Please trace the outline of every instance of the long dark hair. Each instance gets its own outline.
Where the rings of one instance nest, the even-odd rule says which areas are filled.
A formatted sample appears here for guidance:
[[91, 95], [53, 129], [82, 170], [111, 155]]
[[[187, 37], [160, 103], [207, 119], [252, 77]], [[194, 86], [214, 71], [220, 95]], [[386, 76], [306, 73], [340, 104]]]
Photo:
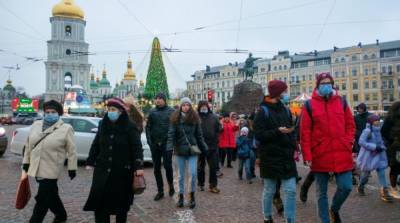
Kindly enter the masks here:
[[[184, 123], [187, 124], [196, 124], [200, 123], [200, 119], [198, 114], [197, 113], [193, 108], [191, 104], [190, 103], [190, 108], [188, 112], [186, 114], [184, 119]], [[181, 105], [178, 110], [175, 111], [171, 116], [171, 123], [176, 125], [180, 123], [182, 109], [182, 105]]]

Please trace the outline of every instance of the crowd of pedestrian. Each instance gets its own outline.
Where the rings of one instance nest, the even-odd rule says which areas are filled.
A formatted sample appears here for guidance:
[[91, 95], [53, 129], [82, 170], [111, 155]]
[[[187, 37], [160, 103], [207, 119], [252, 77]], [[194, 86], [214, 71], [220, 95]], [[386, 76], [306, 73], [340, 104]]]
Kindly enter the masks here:
[[[167, 95], [161, 92], [154, 97], [155, 106], [145, 118], [132, 97], [123, 99], [113, 98], [107, 101], [107, 111], [100, 123], [86, 162], [86, 169], [93, 171], [92, 185], [83, 209], [94, 213], [96, 223], [110, 223], [110, 215], [115, 215], [117, 223], [125, 222], [134, 198], [132, 187], [134, 176], [143, 176], [143, 154], [140, 136], [144, 130], [152, 155], [154, 174], [157, 186], [154, 198], [156, 202], [164, 198], [163, 168], [170, 198], [175, 196], [173, 162], [176, 162], [178, 177], [178, 209], [186, 205], [192, 209], [196, 207], [196, 190], [205, 191], [206, 179], [208, 174], [208, 191], [217, 195], [223, 188], [218, 187], [218, 181], [223, 176], [224, 168], [237, 168], [237, 178], [251, 184], [255, 182], [257, 165], [264, 192], [261, 197], [264, 222], [273, 223], [273, 205], [288, 223], [296, 222], [296, 185], [301, 179], [298, 173], [296, 162], [301, 152], [303, 163], [311, 169], [300, 186], [299, 198], [303, 202], [307, 202], [309, 188], [315, 180], [319, 219], [324, 223], [341, 223], [341, 208], [355, 185], [360, 196], [368, 195], [365, 186], [371, 173], [376, 172], [379, 180], [381, 200], [392, 203], [394, 199], [400, 199], [400, 194], [397, 180], [400, 174], [400, 101], [394, 103], [382, 124], [381, 117], [368, 112], [367, 106], [362, 103], [356, 107], [357, 115], [353, 117], [353, 110], [335, 87], [333, 76], [328, 73], [321, 73], [316, 78], [316, 84], [311, 99], [304, 103], [301, 114], [292, 114], [289, 105], [288, 87], [284, 81], [273, 80], [268, 83], [268, 92], [254, 113], [239, 115], [234, 112], [215, 113], [210, 102], [201, 101], [195, 106], [188, 97], [181, 98], [179, 106], [172, 108], [167, 104]], [[48, 210], [55, 214], [54, 222], [65, 222], [68, 217], [58, 193], [57, 180], [63, 171], [64, 159], [68, 159], [68, 173], [71, 180], [76, 176], [77, 160], [72, 127], [59, 118], [63, 113], [62, 105], [54, 100], [44, 103], [44, 120], [35, 122], [32, 126], [24, 152], [22, 177], [34, 176], [39, 185], [36, 201], [30, 223], [42, 222]], [[329, 184], [334, 178], [336, 191], [329, 206], [327, 191]], [[186, 172], [189, 173], [189, 188], [185, 188]], [[390, 167], [389, 182], [385, 170]], [[185, 203], [186, 194], [190, 195]]]

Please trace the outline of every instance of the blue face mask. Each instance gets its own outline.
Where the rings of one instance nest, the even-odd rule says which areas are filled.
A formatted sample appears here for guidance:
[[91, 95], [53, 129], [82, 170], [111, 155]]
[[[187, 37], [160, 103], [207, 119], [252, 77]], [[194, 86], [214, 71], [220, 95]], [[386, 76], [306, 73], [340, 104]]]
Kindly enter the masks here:
[[332, 93], [333, 89], [331, 84], [320, 84], [318, 88], [318, 93], [322, 96], [328, 96]]
[[54, 123], [58, 121], [59, 119], [59, 114], [57, 113], [47, 113], [49, 114], [45, 114], [44, 118], [44, 122], [45, 121], [49, 123]]
[[284, 104], [289, 104], [289, 102], [290, 98], [288, 94], [285, 94], [281, 96], [281, 102]]
[[118, 119], [120, 115], [118, 112], [107, 112], [107, 115], [110, 120], [114, 122], [114, 121], [118, 120]]
[[381, 126], [377, 126], [373, 125], [372, 128], [372, 130], [376, 132], [380, 132], [381, 128]]

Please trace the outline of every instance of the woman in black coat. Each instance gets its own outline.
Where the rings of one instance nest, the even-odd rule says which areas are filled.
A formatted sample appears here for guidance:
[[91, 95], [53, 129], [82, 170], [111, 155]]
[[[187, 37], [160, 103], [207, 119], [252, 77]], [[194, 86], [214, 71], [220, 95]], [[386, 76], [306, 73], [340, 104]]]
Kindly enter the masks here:
[[143, 175], [143, 154], [139, 131], [135, 124], [130, 121], [126, 112], [125, 105], [121, 99], [115, 98], [109, 100], [107, 104], [108, 112], [101, 122], [97, 133], [92, 145], [87, 162], [87, 168], [90, 169], [94, 168], [92, 185], [88, 199], [84, 207], [84, 211], [94, 211], [96, 223], [110, 223], [110, 215], [116, 215], [116, 223], [124, 223], [127, 219], [127, 213], [132, 205], [134, 196], [132, 188], [133, 178], [134, 174], [139, 175]]

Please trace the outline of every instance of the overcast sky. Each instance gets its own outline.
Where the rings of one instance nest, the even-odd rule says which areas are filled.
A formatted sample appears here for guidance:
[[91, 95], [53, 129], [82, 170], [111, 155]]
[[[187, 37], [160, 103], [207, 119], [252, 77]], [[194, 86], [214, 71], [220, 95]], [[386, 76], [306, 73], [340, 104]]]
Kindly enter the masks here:
[[[394, 0], [282, 0], [276, 1], [268, 0], [123, 0], [74, 0], [85, 11], [86, 29], [86, 40], [89, 44], [89, 51], [96, 54], [89, 57], [89, 61], [95, 70], [101, 71], [105, 63], [112, 84], [121, 79], [126, 68], [126, 61], [130, 52], [138, 79], [145, 79], [149, 61], [151, 43], [154, 35], [158, 35], [163, 46], [183, 50], [180, 53], [163, 53], [170, 89], [186, 88], [185, 81], [191, 79], [190, 75], [196, 70], [204, 69], [206, 65], [218, 65], [245, 60], [247, 54], [222, 53], [227, 49], [253, 50], [256, 57], [271, 57], [279, 50], [288, 50], [292, 53], [329, 49], [334, 46], [343, 47], [355, 45], [359, 42], [372, 44], [377, 39], [388, 41], [400, 39], [400, 1]], [[47, 50], [46, 41], [50, 39], [50, 18], [52, 7], [61, 0], [0, 0], [0, 86], [4, 86], [8, 76], [8, 71], [2, 67], [20, 65], [20, 70], [10, 72], [15, 86], [23, 86], [30, 95], [36, 95], [45, 92], [45, 67], [43, 61], [35, 62], [27, 61], [24, 57], [46, 58]]]

